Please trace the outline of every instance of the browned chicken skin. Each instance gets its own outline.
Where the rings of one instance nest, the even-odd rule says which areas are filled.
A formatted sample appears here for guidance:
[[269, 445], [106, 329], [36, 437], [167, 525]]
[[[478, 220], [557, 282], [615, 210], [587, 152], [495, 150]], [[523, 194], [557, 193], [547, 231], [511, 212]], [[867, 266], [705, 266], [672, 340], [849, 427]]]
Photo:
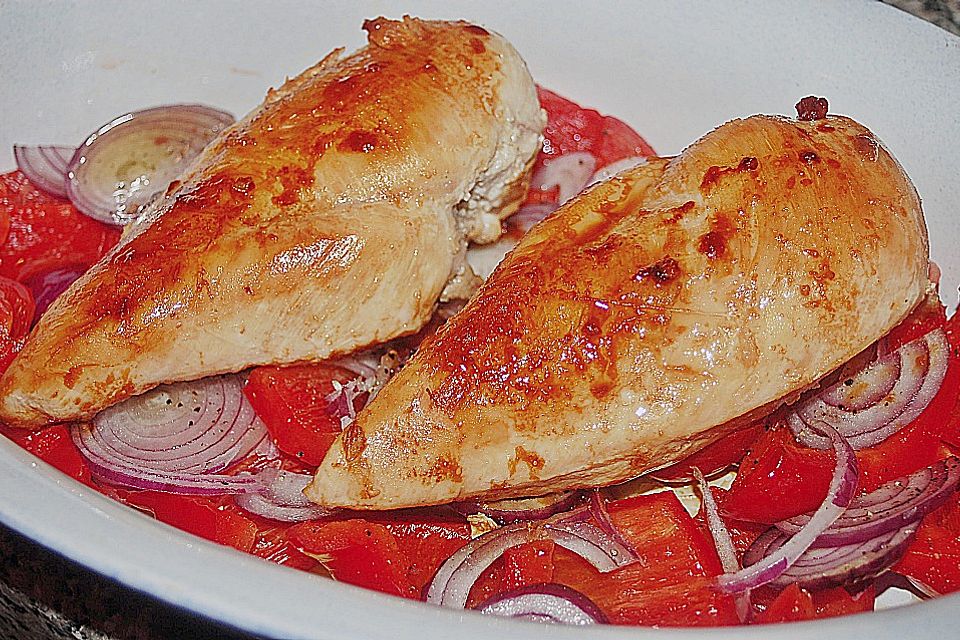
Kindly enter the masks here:
[[867, 347], [905, 317], [924, 295], [928, 260], [927, 238], [917, 194], [900, 167], [868, 130], [844, 117], [830, 117], [809, 122], [758, 116], [725, 124], [672, 159], [656, 159], [589, 190], [532, 230], [496, 270], [470, 303], [427, 343], [334, 443], [306, 494], [323, 505], [378, 509], [440, 503], [467, 498], [496, 499], [617, 483], [677, 459], [792, 398]]
[[346, 58], [338, 51], [268, 95], [264, 103], [214, 141], [161, 200], [148, 209], [121, 244], [79, 280], [46, 313], [0, 382], [0, 421], [23, 426], [82, 419], [111, 404], [164, 382], [194, 379], [260, 364], [320, 360], [418, 330], [428, 319], [438, 298], [469, 295], [469, 271], [463, 260], [467, 240], [490, 241], [499, 235], [499, 219], [514, 209], [525, 190], [524, 179], [538, 149], [543, 119], [532, 80], [520, 56], [503, 38], [467, 23], [427, 22], [408, 18], [402, 21], [376, 20], [364, 24], [371, 44]]

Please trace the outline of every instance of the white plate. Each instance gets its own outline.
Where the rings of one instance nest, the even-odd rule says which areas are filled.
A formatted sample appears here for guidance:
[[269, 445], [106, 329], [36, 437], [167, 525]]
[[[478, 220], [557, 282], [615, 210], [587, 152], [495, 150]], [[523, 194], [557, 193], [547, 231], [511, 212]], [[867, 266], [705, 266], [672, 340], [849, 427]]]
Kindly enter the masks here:
[[[400, 8], [393, 2], [310, 3], [122, 2], [103, 1], [78, 3], [26, 2], [0, 4], [0, 169], [13, 169], [11, 143], [78, 143], [91, 129], [126, 110], [170, 102], [200, 101], [245, 113], [287, 75], [294, 75], [336, 46], [362, 44], [360, 25], [365, 17], [402, 14], [474, 20], [505, 35], [518, 47], [541, 84], [631, 122], [662, 153], [674, 153], [725, 119], [757, 113], [792, 113], [795, 101], [809, 93], [830, 98], [831, 111], [853, 116], [873, 129], [901, 161], [923, 196], [934, 254], [943, 269], [947, 301], [953, 304], [960, 277], [956, 207], [960, 199], [960, 39], [878, 2], [609, 2], [407, 2]], [[194, 538], [135, 513], [67, 479], [0, 438], [0, 520], [65, 555], [137, 589], [252, 632], [281, 637], [421, 639], [425, 637], [497, 638], [848, 638], [954, 637], [960, 624], [960, 596], [862, 616], [768, 628], [672, 631], [607, 627], [588, 630], [547, 628], [441, 609], [372, 593], [273, 565]]]

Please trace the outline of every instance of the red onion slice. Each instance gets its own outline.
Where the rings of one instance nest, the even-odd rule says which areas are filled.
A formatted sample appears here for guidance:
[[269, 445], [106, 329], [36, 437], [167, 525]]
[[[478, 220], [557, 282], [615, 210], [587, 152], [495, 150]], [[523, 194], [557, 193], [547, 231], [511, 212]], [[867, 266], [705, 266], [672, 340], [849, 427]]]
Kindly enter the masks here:
[[[785, 571], [770, 581], [771, 585], [783, 587], [795, 582], [802, 587], [817, 589], [855, 583], [876, 577], [894, 565], [899, 560], [919, 526], [916, 522], [868, 539], [844, 545], [809, 548]], [[779, 554], [791, 538], [772, 526], [754, 542], [744, 555], [744, 563], [764, 563], [766, 558]]]
[[584, 189], [587, 185], [596, 168], [596, 157], [586, 152], [572, 152], [545, 161], [542, 167], [535, 172], [531, 179], [531, 190], [549, 191], [559, 187], [558, 202], [561, 205]]
[[[819, 536], [813, 547], [837, 546], [862, 542], [915, 522], [945, 502], [957, 489], [960, 479], [960, 458], [949, 457], [921, 470], [887, 483], [867, 495], [856, 497], [840, 518]], [[780, 531], [788, 535], [795, 534], [810, 521], [810, 515], [801, 515], [775, 524]]]
[[816, 428], [817, 423], [826, 422], [838, 430], [856, 450], [878, 444], [915, 420], [931, 402], [942, 385], [949, 362], [949, 347], [944, 329], [936, 329], [888, 354], [849, 377], [797, 403], [787, 417], [787, 422], [801, 444], [821, 449], [829, 447], [829, 442]]
[[267, 430], [242, 393], [242, 379], [238, 376], [215, 376], [201, 380], [162, 386], [107, 409], [96, 416], [92, 424], [80, 426], [74, 430], [74, 440], [97, 474], [107, 481], [129, 487], [189, 493], [233, 493], [251, 491], [251, 480], [215, 474], [264, 445], [268, 438]]
[[74, 147], [56, 146], [34, 146], [14, 145], [14, 155], [18, 168], [34, 186], [52, 195], [63, 198], [67, 198], [67, 167], [76, 150]]
[[133, 221], [141, 208], [156, 194], [164, 191], [202, 149], [234, 120], [231, 114], [202, 105], [169, 105], [133, 112], [117, 117], [90, 134], [73, 156], [67, 168], [67, 195], [80, 211], [93, 218], [109, 224], [120, 225]]
[[508, 549], [539, 539], [549, 538], [559, 545], [581, 556], [601, 572], [607, 572], [635, 561], [636, 556], [632, 549], [627, 548], [590, 521], [589, 506], [536, 523], [516, 523], [496, 529], [474, 539], [451, 556], [441, 565], [428, 589], [427, 602], [455, 608], [463, 608], [467, 601], [471, 587], [487, 568]]
[[234, 499], [239, 506], [256, 515], [270, 519], [285, 522], [300, 522], [317, 519], [328, 516], [333, 512], [310, 502], [303, 494], [303, 489], [312, 481], [312, 476], [269, 468], [263, 470], [259, 475], [262, 486], [258, 493], [242, 493]]
[[605, 624], [608, 620], [598, 606], [584, 594], [567, 586], [555, 583], [542, 583], [519, 588], [496, 596], [478, 605], [476, 609], [485, 614], [552, 624], [578, 625]]
[[825, 423], [820, 426], [830, 439], [836, 455], [836, 465], [827, 494], [824, 501], [807, 524], [773, 553], [763, 555], [761, 560], [734, 573], [725, 573], [718, 577], [718, 586], [727, 593], [736, 593], [756, 588], [775, 580], [792, 566], [826, 529], [840, 517], [853, 499], [858, 481], [858, 467], [854, 450], [832, 426]]
[[61, 294], [78, 278], [87, 270], [81, 265], [64, 267], [41, 273], [36, 274], [25, 279], [22, 283], [31, 290], [35, 303], [34, 323], [36, 322], [56, 299]]

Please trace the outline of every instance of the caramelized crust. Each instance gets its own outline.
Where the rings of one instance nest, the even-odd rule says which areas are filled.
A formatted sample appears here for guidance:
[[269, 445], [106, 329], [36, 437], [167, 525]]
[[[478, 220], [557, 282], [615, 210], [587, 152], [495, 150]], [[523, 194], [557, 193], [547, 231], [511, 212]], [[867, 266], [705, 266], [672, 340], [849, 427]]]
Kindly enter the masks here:
[[138, 222], [125, 240], [70, 288], [45, 315], [0, 383], [0, 420], [25, 426], [86, 418], [108, 405], [161, 383], [241, 370], [252, 365], [323, 359], [418, 329], [428, 318], [447, 281], [460, 272], [465, 241], [499, 228], [497, 216], [510, 207], [538, 148], [543, 120], [532, 79], [519, 55], [502, 38], [474, 25], [405, 19], [398, 22], [381, 19], [366, 22], [370, 45], [345, 58], [339, 50], [269, 94], [263, 104], [213, 142], [180, 180]]
[[768, 412], [818, 381], [894, 327], [924, 296], [928, 259], [927, 238], [917, 193], [900, 167], [870, 132], [848, 118], [834, 117], [807, 122], [758, 116], [725, 124], [672, 159], [657, 159], [593, 188], [533, 229], [492, 275], [473, 300], [426, 345], [333, 445], [306, 494], [321, 505], [377, 509], [432, 504], [470, 498], [495, 499], [616, 483], [667, 464], [720, 437], [745, 418]]

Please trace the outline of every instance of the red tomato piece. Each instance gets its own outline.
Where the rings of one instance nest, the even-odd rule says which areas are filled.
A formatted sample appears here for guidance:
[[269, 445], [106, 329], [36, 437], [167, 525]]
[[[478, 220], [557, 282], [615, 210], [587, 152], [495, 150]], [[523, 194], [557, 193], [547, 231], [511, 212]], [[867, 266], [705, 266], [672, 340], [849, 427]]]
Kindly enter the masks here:
[[317, 567], [319, 563], [314, 559], [300, 552], [290, 540], [284, 527], [269, 527], [259, 531], [256, 539], [250, 551], [252, 554], [277, 564], [301, 570], [310, 571]]
[[[334, 381], [344, 384], [357, 377], [355, 373], [337, 366], [326, 364], [311, 364], [286, 367], [259, 367], [252, 370], [244, 391], [258, 415], [264, 422], [280, 450], [307, 465], [318, 466], [341, 429], [340, 419], [331, 408], [328, 398], [335, 390]], [[359, 397], [355, 402], [355, 408], [360, 409], [365, 399]]]
[[147, 511], [160, 521], [202, 538], [248, 552], [253, 548], [257, 532], [256, 524], [237, 511], [213, 498], [181, 495], [154, 491], [132, 491], [118, 490], [117, 494], [120, 499], [131, 505]]
[[[718, 506], [721, 518], [731, 536], [735, 549], [740, 557], [760, 535], [768, 529], [769, 525], [732, 519], [726, 516], [723, 509], [723, 505], [729, 492], [719, 487], [711, 487], [711, 491]], [[702, 505], [695, 518], [698, 524], [705, 533], [712, 538]]]
[[960, 535], [937, 524], [929, 517], [924, 519], [915, 537], [898, 563], [893, 570], [911, 578], [940, 594], [960, 591]]
[[[771, 524], [816, 509], [826, 496], [835, 464], [832, 451], [809, 449], [796, 443], [791, 432], [786, 427], [776, 427], [764, 433], [744, 459], [722, 507], [724, 515], [734, 519]], [[916, 421], [878, 445], [856, 452], [860, 470], [859, 493], [867, 493], [887, 482], [933, 464], [940, 456], [939, 435], [931, 433], [926, 418], [929, 408]]]
[[554, 581], [554, 558], [555, 544], [550, 540], [538, 540], [509, 549], [486, 570], [472, 587], [466, 608], [472, 608], [494, 596], [519, 588], [536, 584], [549, 583]]
[[934, 329], [943, 326], [946, 321], [946, 308], [937, 297], [928, 297], [904, 320], [886, 336], [886, 349], [892, 351], [909, 342], [925, 335]]
[[812, 597], [818, 618], [833, 617], [865, 612], [874, 610], [876, 593], [872, 584], [866, 590], [852, 596], [845, 588], [839, 587], [813, 592]]
[[682, 460], [668, 467], [652, 473], [656, 478], [667, 481], [685, 481], [693, 478], [692, 470], [695, 466], [706, 476], [710, 476], [740, 462], [746, 454], [749, 448], [756, 440], [763, 431], [763, 425], [759, 423], [735, 432], [713, 443]]
[[118, 242], [120, 230], [84, 216], [67, 201], [47, 194], [35, 188], [20, 171], [0, 175], [0, 219], [9, 218], [9, 232], [4, 243], [0, 248], [0, 275], [18, 280], [29, 277], [36, 272], [49, 271], [63, 265], [83, 264], [88, 268]]
[[445, 520], [433, 515], [414, 516], [407, 513], [393, 516], [389, 521], [380, 520], [395, 537], [406, 562], [407, 577], [419, 596], [424, 594], [424, 589], [428, 586], [440, 565], [471, 540], [469, 523], [462, 520]]
[[22, 448], [69, 476], [86, 483], [90, 483], [90, 470], [81, 454], [73, 442], [68, 429], [64, 426], [59, 425], [42, 429], [38, 431], [30, 431], [0, 426], [0, 432], [12, 440]]
[[833, 466], [833, 453], [804, 448], [795, 443], [792, 433], [787, 428], [773, 428], [762, 434], [740, 465], [737, 476], [720, 506], [723, 515], [732, 519], [769, 524], [816, 509], [823, 501], [832, 476]]
[[615, 624], [674, 626], [707, 626], [737, 624], [738, 620], [732, 599], [714, 589], [712, 578], [722, 571], [712, 541], [688, 514], [671, 491], [631, 498], [611, 503], [607, 508], [614, 526], [639, 555], [639, 561], [602, 575], [580, 557], [557, 547], [554, 556], [554, 580], [579, 590], [592, 599]]
[[945, 394], [952, 390], [954, 399], [951, 405], [946, 397], [942, 401], [944, 405], [949, 405], [949, 408], [942, 409], [947, 417], [940, 431], [942, 439], [949, 444], [956, 448], [960, 448], [960, 312], [953, 315], [947, 322], [945, 326], [948, 340], [951, 346], [951, 360], [945, 381], [938, 396], [935, 400], [941, 400], [940, 396]]
[[816, 618], [816, 611], [811, 594], [796, 584], [792, 584], [786, 588], [771, 602], [767, 606], [765, 610], [756, 617], [755, 622], [759, 624], [779, 623], [806, 620]]
[[611, 116], [604, 116], [592, 109], [585, 108], [542, 87], [537, 87], [541, 105], [547, 114], [547, 122], [544, 132], [543, 152], [538, 158], [538, 166], [543, 160], [574, 152], [590, 152], [597, 160], [597, 169], [631, 156], [651, 156], [656, 154], [645, 140], [625, 123]]
[[32, 323], [34, 312], [34, 300], [29, 290], [21, 284], [6, 277], [0, 276], [0, 375], [4, 372], [21, 348]]
[[307, 522], [293, 526], [289, 531], [290, 538], [302, 552], [319, 560], [336, 580], [394, 595], [418, 599], [420, 594], [407, 575], [407, 564], [402, 555], [396, 538], [384, 525], [359, 519], [325, 522]]

